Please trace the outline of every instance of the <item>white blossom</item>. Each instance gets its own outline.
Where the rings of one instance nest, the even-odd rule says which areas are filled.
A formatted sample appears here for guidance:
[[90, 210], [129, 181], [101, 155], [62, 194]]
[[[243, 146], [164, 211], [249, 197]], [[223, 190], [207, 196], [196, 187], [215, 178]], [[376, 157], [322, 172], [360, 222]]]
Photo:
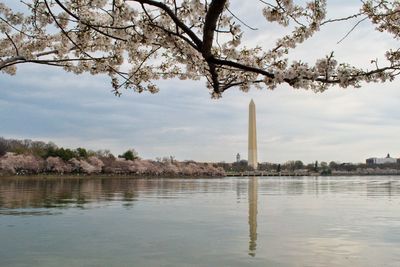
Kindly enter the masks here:
[[[277, 23], [284, 28], [292, 29], [291, 33], [282, 36], [276, 40], [274, 47], [247, 47], [243, 44], [248, 37], [243, 29], [248, 27], [230, 9], [229, 0], [212, 1], [196, 0], [184, 0], [180, 1], [120, 0], [32, 0], [22, 4], [26, 10], [21, 12], [13, 10], [0, 0], [0, 71], [6, 74], [15, 75], [17, 70], [16, 66], [21, 63], [36, 63], [62, 67], [66, 71], [76, 73], [106, 74], [110, 76], [112, 86], [116, 94], [120, 94], [123, 88], [130, 88], [139, 93], [146, 91], [153, 93], [158, 93], [157, 80], [164, 79], [198, 80], [204, 76], [213, 97], [218, 98], [226, 90], [232, 87], [237, 87], [246, 92], [253, 86], [260, 88], [264, 85], [271, 90], [284, 83], [296, 88], [311, 89], [317, 91], [322, 91], [336, 84], [342, 87], [354, 86], [358, 87], [363, 82], [391, 81], [399, 74], [400, 52], [399, 48], [393, 48], [386, 52], [386, 65], [379, 66], [375, 60], [369, 70], [360, 69], [345, 62], [338, 62], [333, 53], [321, 57], [315, 64], [288, 60], [288, 54], [300, 44], [313, 37], [325, 24], [334, 23], [334, 19], [326, 20], [327, 8], [327, 0], [316, 0], [300, 4], [296, 1], [290, 0], [263, 1], [266, 5], [259, 13], [265, 17], [267, 23]], [[378, 31], [390, 33], [394, 39], [398, 40], [400, 36], [400, 1], [367, 0], [360, 3], [360, 13], [341, 20], [351, 19], [361, 14], [368, 17]]]

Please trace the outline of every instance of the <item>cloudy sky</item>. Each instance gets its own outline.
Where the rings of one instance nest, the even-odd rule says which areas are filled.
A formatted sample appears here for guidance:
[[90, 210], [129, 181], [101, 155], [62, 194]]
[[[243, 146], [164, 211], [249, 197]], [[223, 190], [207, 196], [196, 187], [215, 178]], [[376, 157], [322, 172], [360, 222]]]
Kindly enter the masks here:
[[[400, 157], [400, 145], [398, 138], [400, 131], [400, 114], [398, 110], [400, 99], [400, 80], [384, 84], [363, 84], [363, 88], [333, 88], [322, 94], [303, 90], [294, 90], [283, 84], [274, 91], [253, 89], [248, 94], [233, 88], [229, 90], [218, 100], [212, 100], [203, 81], [186, 81], [172, 80], [159, 82], [161, 89], [157, 95], [139, 94], [127, 90], [119, 99], [112, 94], [108, 78], [103, 76], [74, 75], [47, 66], [25, 65], [19, 67], [16, 77], [0, 74], [0, 137], [52, 141], [59, 145], [72, 148], [81, 146], [96, 150], [108, 148], [116, 155], [129, 148], [135, 148], [144, 159], [173, 155], [179, 160], [192, 159], [198, 161], [221, 161], [232, 162], [238, 152], [245, 158], [247, 157], [247, 135], [248, 105], [251, 98], [255, 100], [257, 111], [259, 162], [282, 162], [299, 159], [305, 162], [320, 161], [362, 162], [369, 156], [384, 156], [388, 153], [395, 157]], [[313, 39], [301, 45], [290, 57], [312, 63], [334, 50], [338, 62], [350, 62], [357, 66], [368, 66], [371, 59], [382, 57], [387, 49], [396, 47], [396, 43], [389, 35], [373, 32], [373, 27], [365, 21], [341, 43], [337, 43], [357, 21], [349, 21], [327, 27]], [[279, 36], [281, 29], [277, 27], [270, 27], [261, 16], [249, 15], [259, 8], [259, 1], [252, 0], [255, 5], [238, 6], [243, 1], [232, 1], [232, 11], [259, 30], [246, 32], [247, 44], [269, 46], [273, 37]], [[331, 1], [329, 17], [352, 14], [357, 8], [359, 1]]]

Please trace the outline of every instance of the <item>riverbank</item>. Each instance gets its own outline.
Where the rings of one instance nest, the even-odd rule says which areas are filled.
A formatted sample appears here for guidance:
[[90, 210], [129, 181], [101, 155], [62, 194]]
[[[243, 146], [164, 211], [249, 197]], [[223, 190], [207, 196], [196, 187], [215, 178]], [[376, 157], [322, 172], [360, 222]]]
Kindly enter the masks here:
[[359, 174], [351, 173], [347, 174], [339, 173], [341, 174], [322, 175], [318, 173], [308, 174], [269, 174], [265, 173], [261, 174], [239, 174], [233, 175], [232, 173], [228, 173], [224, 176], [204, 176], [166, 175], [146, 175], [124, 174], [51, 174], [7, 175], [0, 175], [0, 180], [61, 180], [65, 179], [67, 180], [106, 179], [133, 179], [131, 180], [140, 179], [215, 179], [237, 177], [243, 177], [241, 178], [250, 177], [283, 177], [281, 178], [290, 177], [316, 177], [320, 178], [337, 177], [347, 177], [358, 176], [362, 177], [383, 176], [400, 176], [400, 174]]
[[258, 172], [250, 171], [244, 172], [227, 172], [226, 175], [228, 177], [244, 177], [249, 176], [264, 177], [284, 176], [289, 177], [312, 176], [324, 177], [329, 176], [384, 176], [388, 176], [392, 175], [396, 176], [400, 176], [400, 172], [390, 172], [392, 171], [384, 172], [342, 172], [321, 173], [315, 172], [274, 172], [262, 171]]
[[53, 174], [29, 174], [13, 175], [7, 174], [9, 175], [0, 174], [0, 179], [5, 180], [9, 179], [16, 180], [14, 179], [29, 180], [46, 180], [69, 179], [129, 179], [158, 179], [162, 178], [171, 179], [211, 179], [229, 177], [227, 176], [213, 176], [209, 175], [201, 176], [174, 175], [151, 175], [129, 174], [57, 174], [51, 173]]

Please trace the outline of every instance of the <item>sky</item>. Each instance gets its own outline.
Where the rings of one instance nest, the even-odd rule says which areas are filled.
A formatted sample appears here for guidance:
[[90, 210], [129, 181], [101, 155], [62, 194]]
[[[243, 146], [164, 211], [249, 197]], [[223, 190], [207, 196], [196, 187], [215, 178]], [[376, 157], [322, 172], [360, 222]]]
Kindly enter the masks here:
[[[133, 147], [142, 158], [154, 159], [160, 157], [173, 155], [179, 160], [191, 160], [211, 162], [233, 162], [238, 152], [243, 159], [247, 158], [248, 105], [251, 99], [255, 101], [257, 113], [258, 161], [281, 163], [291, 160], [301, 160], [306, 163], [315, 161], [364, 162], [367, 157], [384, 157], [388, 152], [394, 157], [400, 157], [400, 144], [397, 140], [400, 132], [400, 114], [398, 110], [400, 95], [400, 79], [390, 83], [362, 84], [362, 88], [332, 88], [323, 93], [292, 89], [285, 85], [281, 85], [273, 91], [252, 89], [248, 94], [231, 87], [218, 101], [211, 98], [204, 81], [189, 81], [171, 80], [156, 82], [161, 89], [158, 94], [140, 93], [125, 90], [120, 98], [112, 94], [108, 76], [75, 75], [53, 67], [34, 65], [19, 65], [15, 77], [0, 73], [0, 137], [52, 141], [60, 146], [72, 148], [83, 147], [95, 150], [107, 148], [117, 155]], [[375, 32], [369, 22], [363, 22], [342, 43], [336, 44], [351, 28], [355, 20], [326, 27], [312, 39], [299, 46], [289, 57], [312, 63], [334, 50], [338, 62], [348, 62], [361, 67], [368, 67], [371, 59], [383, 59], [384, 52], [390, 48], [396, 48], [396, 43], [389, 35]], [[281, 34], [281, 28], [269, 26], [261, 16], [249, 15], [260, 9], [260, 2], [254, 0], [254, 5], [241, 6], [242, 1], [231, 1], [231, 11], [259, 30], [245, 32], [246, 45], [272, 45], [271, 40]], [[354, 12], [359, 1], [328, 1], [329, 17], [350, 15]]]

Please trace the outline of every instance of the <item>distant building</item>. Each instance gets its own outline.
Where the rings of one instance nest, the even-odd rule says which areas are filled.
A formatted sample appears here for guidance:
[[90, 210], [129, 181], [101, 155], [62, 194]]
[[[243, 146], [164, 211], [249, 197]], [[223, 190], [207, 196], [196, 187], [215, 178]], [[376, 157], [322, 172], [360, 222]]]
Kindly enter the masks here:
[[236, 158], [236, 162], [239, 163], [240, 161], [240, 155], [241, 154], [237, 153]]
[[382, 164], [393, 163], [397, 163], [397, 159], [393, 158], [391, 158], [389, 152], [385, 158], [377, 158], [375, 157], [366, 159], [366, 164]]

